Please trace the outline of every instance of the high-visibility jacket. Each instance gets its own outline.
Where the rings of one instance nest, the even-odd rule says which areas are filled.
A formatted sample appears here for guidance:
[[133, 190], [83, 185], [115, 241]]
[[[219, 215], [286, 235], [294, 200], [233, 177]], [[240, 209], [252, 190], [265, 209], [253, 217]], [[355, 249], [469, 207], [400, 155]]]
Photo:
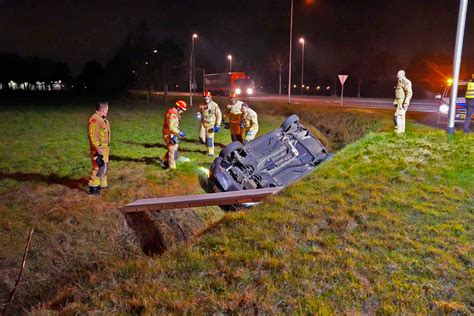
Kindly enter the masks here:
[[90, 144], [91, 149], [96, 150], [99, 148], [109, 147], [111, 138], [111, 130], [110, 123], [105, 116], [101, 116], [97, 111], [89, 118], [88, 125], [88, 136]]
[[202, 115], [201, 116], [201, 122], [204, 126], [209, 127], [220, 126], [221, 124], [222, 118], [222, 114], [218, 104], [213, 101], [212, 101], [208, 104], [204, 104], [200, 105], [199, 110], [199, 111]]
[[239, 100], [237, 100], [235, 104], [231, 104], [227, 105], [228, 114], [230, 126], [230, 133], [233, 134], [241, 134], [241, 129], [240, 125], [242, 116], [242, 110], [241, 112], [243, 102]]
[[259, 127], [258, 122], [257, 113], [253, 110], [249, 108], [243, 116], [242, 119], [242, 127], [243, 127], [246, 134], [242, 136], [247, 140], [253, 140], [258, 132]]
[[393, 104], [408, 106], [412, 97], [413, 93], [412, 89], [412, 85], [411, 81], [406, 78], [402, 78], [404, 79], [398, 80], [397, 85], [395, 91], [395, 99]]
[[474, 81], [472, 80], [470, 80], [467, 84], [466, 92], [465, 97], [467, 99], [473, 99], [474, 97]]
[[174, 107], [168, 110], [165, 115], [165, 119], [163, 125], [163, 131], [162, 129], [163, 136], [166, 136], [179, 135], [180, 132], [179, 127], [180, 116], [177, 109]]

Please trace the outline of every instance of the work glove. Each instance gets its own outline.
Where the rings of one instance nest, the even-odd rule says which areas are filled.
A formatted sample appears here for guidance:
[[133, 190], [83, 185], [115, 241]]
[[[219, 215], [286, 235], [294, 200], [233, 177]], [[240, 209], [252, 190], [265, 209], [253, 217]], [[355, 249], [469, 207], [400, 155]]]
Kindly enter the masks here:
[[182, 138], [186, 136], [186, 134], [182, 131], [180, 131], [178, 135], [181, 139]]
[[176, 135], [172, 135], [170, 140], [171, 144], [176, 144], [178, 143], [178, 139], [177, 139]]
[[97, 163], [99, 166], [100, 167], [104, 167], [105, 165], [105, 161], [103, 159], [103, 155], [101, 154], [96, 154], [95, 157], [95, 159]]
[[215, 131], [213, 132], [220, 132], [220, 126], [218, 125], [216, 126], [215, 126], [213, 130]]
[[252, 134], [249, 130], [246, 135], [247, 137], [251, 137], [252, 135]]
[[202, 116], [200, 112], [197, 112], [195, 116], [196, 120], [199, 121], [200, 121]]

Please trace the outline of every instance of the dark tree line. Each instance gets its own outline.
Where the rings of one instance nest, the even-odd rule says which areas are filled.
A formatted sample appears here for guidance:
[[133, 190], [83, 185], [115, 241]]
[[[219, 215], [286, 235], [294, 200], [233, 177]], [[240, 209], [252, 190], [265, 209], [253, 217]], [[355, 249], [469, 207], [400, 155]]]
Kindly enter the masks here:
[[112, 58], [103, 66], [98, 61], [90, 61], [85, 64], [83, 70], [76, 80], [76, 86], [81, 89], [85, 89], [90, 92], [97, 93], [117, 93], [131, 88], [134, 89], [146, 90], [150, 92], [154, 90], [167, 90], [170, 84], [178, 81], [182, 81], [185, 72], [183, 67], [188, 67], [183, 63], [184, 57], [184, 50], [182, 44], [173, 38], [169, 38], [159, 41], [152, 37], [147, 24], [141, 24], [136, 30], [128, 35], [124, 42], [116, 51]]

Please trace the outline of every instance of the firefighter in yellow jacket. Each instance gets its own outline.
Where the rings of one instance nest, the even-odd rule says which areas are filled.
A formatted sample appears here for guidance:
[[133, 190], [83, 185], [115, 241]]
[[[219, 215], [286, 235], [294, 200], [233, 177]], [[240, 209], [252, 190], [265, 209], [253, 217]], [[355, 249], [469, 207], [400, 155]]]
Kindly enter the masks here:
[[166, 113], [162, 131], [163, 137], [167, 147], [167, 151], [163, 159], [168, 168], [172, 169], [176, 169], [176, 160], [178, 156], [178, 138], [182, 138], [185, 137], [185, 133], [179, 129], [180, 115], [187, 109], [187, 105], [185, 101], [178, 100], [173, 107], [169, 109]]
[[208, 155], [213, 157], [214, 153], [214, 140], [215, 132], [219, 132], [222, 119], [222, 114], [218, 104], [212, 101], [212, 94], [208, 91], [204, 91], [204, 101], [199, 107], [198, 117], [200, 120], [200, 128], [199, 135], [201, 142], [206, 144], [208, 149]]
[[226, 120], [228, 117], [231, 137], [231, 141], [238, 141], [243, 142], [241, 124], [242, 112], [241, 107], [242, 109], [242, 101], [238, 100], [235, 93], [230, 93], [230, 103], [227, 107]]
[[257, 113], [253, 110], [251, 109], [247, 103], [243, 103], [242, 106], [242, 112], [243, 114], [241, 123], [242, 133], [242, 138], [244, 139], [244, 143], [246, 143], [254, 139], [255, 138], [259, 128], [258, 121]]
[[90, 152], [92, 163], [92, 169], [89, 181], [89, 193], [95, 195], [99, 195], [101, 189], [105, 189], [108, 187], [107, 178], [107, 174], [109, 163], [109, 158], [111, 134], [111, 129], [110, 124], [107, 118], [108, 108], [108, 102], [101, 102], [97, 104], [96, 111], [89, 119], [88, 124], [88, 135], [90, 146]]
[[398, 81], [395, 90], [395, 99], [393, 103], [396, 108], [394, 117], [395, 129], [396, 133], [400, 134], [405, 132], [405, 116], [413, 94], [412, 89], [412, 85], [411, 81], [406, 78], [404, 70], [398, 70], [397, 77]]

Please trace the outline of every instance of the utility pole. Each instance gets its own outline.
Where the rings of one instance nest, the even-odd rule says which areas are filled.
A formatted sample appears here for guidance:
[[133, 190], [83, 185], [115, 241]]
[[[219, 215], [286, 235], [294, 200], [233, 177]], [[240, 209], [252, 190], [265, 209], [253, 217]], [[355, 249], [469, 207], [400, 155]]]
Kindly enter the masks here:
[[458, 19], [456, 38], [453, 65], [453, 83], [451, 89], [451, 93], [449, 113], [449, 118], [447, 132], [449, 134], [454, 134], [455, 126], [455, 115], [458, 87], [460, 68], [464, 35], [466, 15], [468, 3], [468, 0], [461, 0], [460, 3]]
[[293, 0], [291, 0], [290, 19], [290, 28], [289, 55], [289, 70], [288, 89], [288, 104], [292, 103], [291, 102], [291, 78], [292, 64], [291, 66], [292, 58], [292, 38], [293, 18]]

